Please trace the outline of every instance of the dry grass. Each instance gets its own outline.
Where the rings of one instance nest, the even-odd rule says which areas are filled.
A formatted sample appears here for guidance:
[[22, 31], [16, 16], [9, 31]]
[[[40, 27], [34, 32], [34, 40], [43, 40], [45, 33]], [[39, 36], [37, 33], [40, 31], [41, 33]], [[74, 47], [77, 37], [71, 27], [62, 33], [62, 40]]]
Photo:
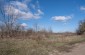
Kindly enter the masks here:
[[50, 55], [50, 54], [55, 52], [56, 54], [58, 53], [54, 51], [61, 51], [59, 52], [64, 51], [65, 51], [69, 52], [69, 48], [70, 50], [72, 46], [70, 45], [77, 43], [84, 41], [85, 41], [85, 38], [80, 36], [69, 36], [65, 37], [61, 36], [63, 37], [55, 36], [51, 36], [48, 38], [43, 39], [39, 40], [27, 39], [17, 39], [13, 38], [5, 39], [0, 39], [0, 55]]
[[5, 40], [1, 40], [0, 43], [0, 55], [47, 55], [48, 54], [45, 49], [45, 47], [39, 44], [34, 40], [26, 39], [25, 40], [21, 39], [3, 39]]

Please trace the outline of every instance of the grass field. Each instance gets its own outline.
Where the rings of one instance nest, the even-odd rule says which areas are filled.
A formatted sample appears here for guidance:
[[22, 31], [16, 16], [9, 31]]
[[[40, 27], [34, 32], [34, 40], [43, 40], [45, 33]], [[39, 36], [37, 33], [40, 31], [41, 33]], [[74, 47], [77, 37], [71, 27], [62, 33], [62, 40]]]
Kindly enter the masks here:
[[80, 36], [75, 36], [63, 37], [59, 37], [55, 36], [57, 37], [53, 36], [55, 37], [51, 36], [50, 37], [43, 40], [44, 39], [40, 40], [26, 39], [18, 39], [12, 38], [4, 39], [0, 39], [0, 55], [52, 55], [50, 54], [56, 55], [54, 54], [58, 55], [58, 51], [62, 52], [63, 51], [69, 51], [70, 47], [69, 46], [73, 44], [85, 41], [85, 38]]

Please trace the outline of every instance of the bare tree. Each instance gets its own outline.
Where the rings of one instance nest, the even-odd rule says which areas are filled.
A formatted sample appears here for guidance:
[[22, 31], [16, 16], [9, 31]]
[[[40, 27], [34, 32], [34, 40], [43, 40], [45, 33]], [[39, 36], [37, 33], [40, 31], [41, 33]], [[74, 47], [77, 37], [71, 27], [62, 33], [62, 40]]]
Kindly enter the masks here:
[[39, 31], [39, 27], [38, 23], [35, 23], [33, 27], [34, 31], [37, 32]]
[[[10, 2], [10, 0], [0, 0], [0, 30], [3, 33], [1, 35], [2, 38], [4, 34], [5, 36], [12, 37], [13, 35], [12, 35], [13, 33], [12, 32], [14, 30], [14, 27], [16, 27], [16, 24], [17, 24], [16, 21], [19, 16], [19, 15], [16, 15], [13, 13], [12, 12], [15, 12], [12, 7], [12, 5], [7, 2]], [[18, 29], [20, 28], [17, 26]], [[9, 13], [8, 12], [9, 12]], [[11, 12], [11, 13], [10, 12]], [[16, 28], [15, 29], [16, 29]], [[5, 34], [6, 34], [6, 35]]]
[[48, 31], [50, 34], [53, 33], [52, 27], [50, 26], [48, 30]]

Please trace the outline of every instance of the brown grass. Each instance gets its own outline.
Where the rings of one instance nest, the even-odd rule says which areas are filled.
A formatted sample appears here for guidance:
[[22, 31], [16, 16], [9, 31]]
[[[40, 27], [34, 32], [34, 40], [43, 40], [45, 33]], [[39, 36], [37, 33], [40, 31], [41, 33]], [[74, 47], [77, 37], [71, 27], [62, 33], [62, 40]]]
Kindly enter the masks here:
[[73, 44], [85, 41], [85, 38], [80, 36], [75, 36], [77, 35], [73, 36], [65, 36], [67, 37], [63, 36], [55, 36], [51, 35], [53, 36], [49, 36], [49, 38], [41, 39], [27, 39], [29, 38], [21, 39], [10, 38], [6, 39], [8, 38], [2, 39], [0, 39], [0, 55], [46, 55], [55, 54], [53, 55], [57, 54], [58, 55], [58, 50], [60, 52], [64, 51], [69, 52], [70, 50], [73, 46]]

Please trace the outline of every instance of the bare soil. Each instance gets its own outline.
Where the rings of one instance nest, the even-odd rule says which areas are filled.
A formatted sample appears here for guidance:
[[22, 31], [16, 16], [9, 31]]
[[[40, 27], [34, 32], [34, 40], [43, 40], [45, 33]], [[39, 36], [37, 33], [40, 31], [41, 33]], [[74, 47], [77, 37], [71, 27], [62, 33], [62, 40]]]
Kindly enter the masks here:
[[81, 43], [75, 44], [75, 47], [73, 48], [71, 52], [65, 53], [67, 52], [60, 54], [63, 55], [85, 55], [85, 42]]

